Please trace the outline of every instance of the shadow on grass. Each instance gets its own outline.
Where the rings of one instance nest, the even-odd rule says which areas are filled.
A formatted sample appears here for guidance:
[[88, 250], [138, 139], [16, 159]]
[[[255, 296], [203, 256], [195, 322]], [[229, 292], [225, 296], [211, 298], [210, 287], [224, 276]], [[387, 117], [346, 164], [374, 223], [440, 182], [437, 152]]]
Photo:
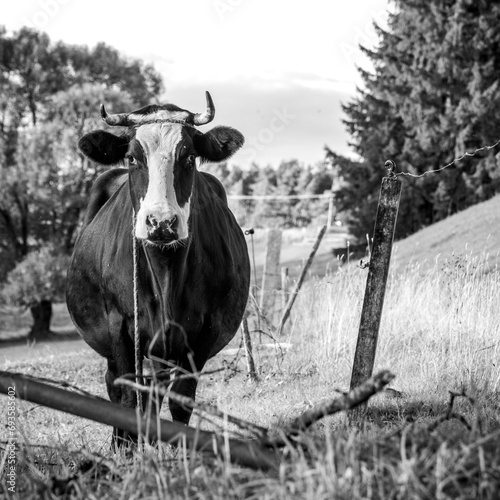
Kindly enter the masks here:
[[63, 328], [51, 332], [48, 334], [34, 340], [30, 340], [28, 334], [17, 336], [13, 338], [11, 337], [4, 339], [0, 338], [0, 349], [3, 348], [17, 346], [25, 344], [32, 344], [34, 343], [39, 344], [64, 342], [77, 340], [81, 340], [81, 337], [74, 328], [61, 329]]
[[368, 407], [365, 419], [369, 422], [383, 426], [385, 424], [394, 424], [404, 422], [409, 423], [424, 418], [431, 418], [439, 416], [445, 413], [447, 409], [447, 402], [436, 402], [432, 403], [421, 401], [406, 401], [399, 403], [391, 403], [380, 406], [372, 406]]

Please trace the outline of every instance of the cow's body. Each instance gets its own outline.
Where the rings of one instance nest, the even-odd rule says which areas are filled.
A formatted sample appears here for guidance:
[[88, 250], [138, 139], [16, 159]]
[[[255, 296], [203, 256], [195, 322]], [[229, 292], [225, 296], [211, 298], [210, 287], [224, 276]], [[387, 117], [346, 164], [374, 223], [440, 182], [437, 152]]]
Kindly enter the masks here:
[[[179, 203], [179, 210], [188, 212], [188, 236], [179, 242], [175, 239], [182, 230], [182, 221], [175, 225], [180, 228], [176, 234], [170, 226], [163, 230], [168, 237], [171, 232], [175, 240], [166, 244], [153, 244], [146, 238], [133, 238], [141, 229], [135, 227], [138, 209], [144, 207], [148, 194], [134, 201], [134, 179], [127, 168], [114, 168], [103, 174], [94, 184], [85, 222], [77, 242], [68, 274], [67, 299], [69, 311], [78, 330], [87, 343], [108, 361], [106, 380], [111, 400], [131, 407], [135, 405], [134, 391], [113, 385], [114, 378], [134, 371], [134, 304], [133, 285], [134, 275], [133, 244], [137, 240], [138, 315], [141, 353], [156, 361], [156, 367], [164, 369], [174, 365], [186, 371], [201, 370], [208, 359], [222, 349], [237, 332], [248, 297], [250, 268], [247, 249], [243, 234], [227, 205], [224, 189], [216, 177], [194, 170], [188, 205]], [[174, 380], [172, 391], [194, 397], [196, 389], [196, 377]], [[170, 409], [174, 420], [187, 423], [192, 412], [170, 401]], [[150, 221], [153, 215], [147, 215], [147, 230], [154, 234]], [[116, 429], [114, 437], [124, 437]], [[161, 360], [169, 363], [161, 367]]]

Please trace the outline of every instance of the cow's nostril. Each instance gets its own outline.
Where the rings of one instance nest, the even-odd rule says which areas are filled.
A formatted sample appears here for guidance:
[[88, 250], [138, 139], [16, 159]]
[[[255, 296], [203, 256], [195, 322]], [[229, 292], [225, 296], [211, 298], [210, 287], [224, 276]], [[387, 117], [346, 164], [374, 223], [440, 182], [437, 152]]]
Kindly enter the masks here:
[[146, 218], [146, 226], [153, 229], [157, 228], [159, 224], [155, 217], [152, 215], [148, 215]]
[[177, 218], [178, 217], [174, 216], [172, 218], [167, 221], [166, 222], [167, 227], [170, 229], [174, 229], [177, 225]]

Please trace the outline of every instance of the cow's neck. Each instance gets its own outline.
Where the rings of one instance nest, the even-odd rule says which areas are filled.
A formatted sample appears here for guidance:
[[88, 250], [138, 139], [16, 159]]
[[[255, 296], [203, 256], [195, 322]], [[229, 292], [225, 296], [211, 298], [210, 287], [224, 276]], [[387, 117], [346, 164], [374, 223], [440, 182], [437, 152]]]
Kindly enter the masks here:
[[156, 295], [161, 293], [161, 298], [157, 297], [157, 301], [170, 302], [164, 304], [170, 306], [171, 301], [176, 298], [181, 289], [184, 282], [187, 269], [187, 260], [190, 244], [185, 245], [173, 249], [152, 247], [154, 246], [144, 245], [144, 253], [152, 282], [151, 284]]

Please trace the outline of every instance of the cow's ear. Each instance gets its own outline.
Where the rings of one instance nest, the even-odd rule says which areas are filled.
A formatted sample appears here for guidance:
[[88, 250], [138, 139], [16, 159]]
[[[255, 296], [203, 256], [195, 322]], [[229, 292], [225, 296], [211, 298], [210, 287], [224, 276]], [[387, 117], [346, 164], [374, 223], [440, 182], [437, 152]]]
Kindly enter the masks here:
[[103, 130], [96, 130], [85, 135], [78, 141], [78, 147], [85, 156], [98, 163], [105, 165], [115, 164], [124, 158], [128, 148], [129, 140], [126, 136], [117, 136]]
[[219, 162], [225, 160], [234, 154], [244, 143], [244, 136], [238, 131], [230, 127], [222, 126], [218, 126], [203, 134], [200, 133], [194, 136], [193, 140], [195, 148], [202, 161], [215, 162]]

